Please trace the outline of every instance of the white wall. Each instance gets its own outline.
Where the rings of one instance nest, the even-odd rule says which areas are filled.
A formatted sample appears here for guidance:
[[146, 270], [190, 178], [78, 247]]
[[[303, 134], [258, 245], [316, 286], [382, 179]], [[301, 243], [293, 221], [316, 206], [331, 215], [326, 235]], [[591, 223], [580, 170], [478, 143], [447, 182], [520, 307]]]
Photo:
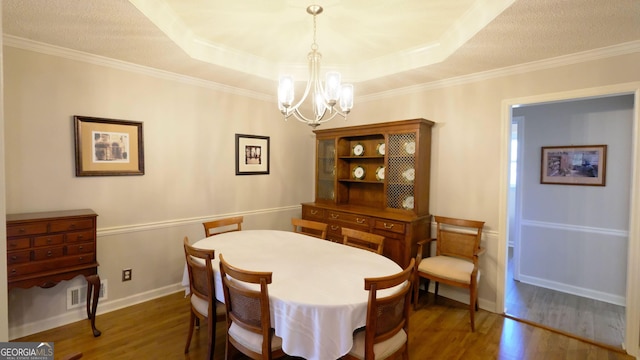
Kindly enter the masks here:
[[[621, 96], [520, 107], [514, 110], [514, 115], [524, 116], [523, 169], [520, 184], [522, 188], [522, 208], [520, 254], [520, 280], [529, 283], [621, 305], [625, 303], [629, 219], [633, 116], [633, 95]], [[606, 187], [540, 184], [541, 146], [590, 145], [607, 144]]]
[[[160, 76], [150, 76], [134, 68], [128, 71], [8, 47], [4, 50], [5, 100], [6, 188], [8, 213], [84, 208], [92, 208], [98, 215], [98, 257], [100, 278], [108, 280], [107, 298], [98, 308], [98, 313], [136, 301], [178, 290], [184, 264], [181, 239], [187, 234], [193, 241], [203, 236], [202, 221], [232, 214], [245, 214], [244, 228], [272, 228], [289, 229], [291, 216], [300, 214], [299, 203], [313, 200], [315, 139], [309, 127], [297, 122], [284, 122], [272, 100], [220, 91], [193, 81], [178, 81]], [[145, 176], [75, 177], [73, 114], [144, 122]], [[14, 289], [9, 294], [9, 324], [11, 338], [62, 322], [83, 317], [82, 309], [67, 312], [66, 307], [66, 287], [85, 284], [81, 277], [49, 289]], [[235, 133], [270, 136], [270, 175], [235, 176]], [[122, 268], [133, 268], [133, 281], [120, 282]], [[6, 269], [4, 257], [1, 268]]]

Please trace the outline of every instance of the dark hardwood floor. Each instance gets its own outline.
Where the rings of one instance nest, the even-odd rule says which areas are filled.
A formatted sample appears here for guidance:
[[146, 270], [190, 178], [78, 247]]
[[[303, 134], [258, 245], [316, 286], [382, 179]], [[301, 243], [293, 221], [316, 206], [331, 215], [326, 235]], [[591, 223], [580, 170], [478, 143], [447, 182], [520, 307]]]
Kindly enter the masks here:
[[[432, 294], [422, 294], [420, 305], [417, 311], [412, 312], [410, 322], [410, 358], [415, 360], [436, 359], [500, 359], [509, 360], [532, 359], [589, 359], [630, 360], [631, 356], [507, 318], [501, 315], [481, 310], [476, 314], [476, 332], [470, 332], [467, 306], [441, 297], [434, 303]], [[207, 350], [206, 329], [199, 329], [194, 335], [189, 354], [183, 354], [188, 328], [189, 304], [183, 293], [179, 292], [168, 296], [97, 316], [96, 325], [103, 332], [99, 338], [93, 338], [89, 321], [82, 321], [18, 339], [13, 341], [39, 341], [53, 342], [57, 360], [72, 352], [81, 351], [87, 360], [144, 359], [204, 359]], [[218, 322], [215, 360], [224, 360], [224, 345], [225, 333], [224, 322]]]

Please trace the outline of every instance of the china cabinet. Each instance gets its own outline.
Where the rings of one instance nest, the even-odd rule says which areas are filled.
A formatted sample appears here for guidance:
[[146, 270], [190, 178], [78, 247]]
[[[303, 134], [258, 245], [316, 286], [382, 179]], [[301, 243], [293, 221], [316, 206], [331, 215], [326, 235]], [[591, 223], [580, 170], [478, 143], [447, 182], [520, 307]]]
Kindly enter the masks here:
[[316, 191], [315, 202], [302, 204], [302, 218], [328, 223], [328, 239], [337, 242], [342, 241], [341, 228], [346, 227], [377, 233], [385, 236], [384, 254], [404, 267], [415, 254], [417, 241], [428, 236], [430, 223], [429, 204], [429, 192], [431, 133], [433, 122], [424, 118], [332, 129], [315, 130], [316, 138]]

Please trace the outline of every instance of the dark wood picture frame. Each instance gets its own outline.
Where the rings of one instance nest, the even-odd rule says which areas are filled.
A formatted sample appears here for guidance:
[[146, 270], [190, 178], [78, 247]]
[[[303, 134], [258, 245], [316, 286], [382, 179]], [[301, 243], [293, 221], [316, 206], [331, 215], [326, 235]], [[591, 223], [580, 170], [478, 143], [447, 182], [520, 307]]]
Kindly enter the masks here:
[[540, 180], [541, 184], [578, 185], [595, 186], [605, 186], [606, 182], [606, 161], [607, 145], [584, 145], [580, 146], [547, 146], [541, 148], [541, 174]]
[[270, 170], [270, 138], [266, 136], [262, 136], [242, 134], [235, 134], [236, 168], [236, 175], [260, 175], [269, 174]]
[[75, 152], [76, 176], [111, 176], [144, 175], [144, 157], [143, 122], [82, 116], [74, 116]]

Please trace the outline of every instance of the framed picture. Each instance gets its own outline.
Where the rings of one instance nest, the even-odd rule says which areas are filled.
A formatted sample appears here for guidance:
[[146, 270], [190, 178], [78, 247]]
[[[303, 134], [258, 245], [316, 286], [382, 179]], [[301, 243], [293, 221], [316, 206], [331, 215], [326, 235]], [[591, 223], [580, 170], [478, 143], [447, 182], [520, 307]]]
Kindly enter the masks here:
[[586, 145], [584, 146], [550, 146], [541, 148], [542, 159], [541, 168], [541, 184], [547, 184], [580, 185], [601, 186], [605, 186], [606, 172], [606, 155], [607, 145]]
[[270, 167], [269, 163], [270, 153], [270, 141], [269, 137], [243, 134], [235, 134], [236, 156], [236, 175], [248, 175], [269, 174]]
[[80, 116], [74, 116], [75, 130], [75, 148], [76, 176], [107, 176], [144, 175], [143, 123], [139, 122]]

